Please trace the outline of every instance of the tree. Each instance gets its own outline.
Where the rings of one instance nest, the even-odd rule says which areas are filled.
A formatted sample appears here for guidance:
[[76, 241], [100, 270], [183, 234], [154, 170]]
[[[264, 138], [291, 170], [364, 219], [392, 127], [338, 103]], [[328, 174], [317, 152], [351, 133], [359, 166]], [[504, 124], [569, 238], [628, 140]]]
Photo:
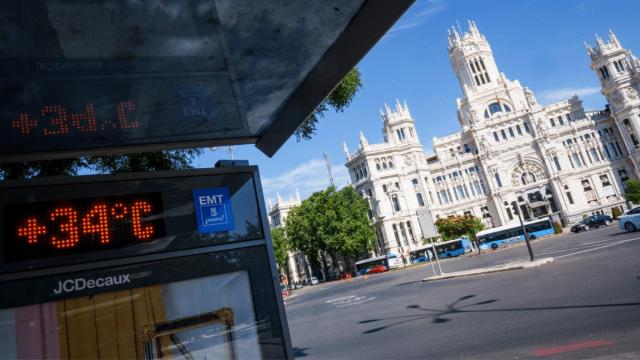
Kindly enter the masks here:
[[333, 108], [337, 112], [341, 112], [349, 106], [358, 90], [362, 87], [361, 77], [358, 69], [354, 67], [333, 90], [325, 100], [319, 104], [316, 109], [295, 132], [296, 137], [298, 141], [303, 140], [309, 140], [315, 133], [319, 119], [323, 117], [325, 113], [329, 108]]
[[289, 275], [287, 259], [288, 255], [289, 247], [285, 234], [285, 229], [282, 227], [278, 227], [274, 228], [271, 228], [271, 236], [275, 255], [275, 259], [280, 271], [285, 274]]
[[299, 206], [291, 210], [287, 217], [286, 224], [286, 233], [292, 247], [302, 251], [307, 255], [312, 263], [322, 266], [324, 273], [328, 273], [327, 262], [324, 253], [329, 253], [334, 257], [339, 254], [351, 257], [359, 255], [372, 247], [375, 233], [370, 224], [367, 213], [368, 206], [366, 201], [360, 197], [354, 189], [350, 186], [338, 191], [333, 187], [314, 193]]
[[458, 238], [464, 235], [468, 236], [471, 240], [475, 239], [476, 233], [484, 228], [484, 225], [479, 218], [467, 215], [465, 216], [454, 216], [447, 218], [441, 218], [435, 221], [438, 232], [443, 238], [445, 240], [449, 240]]
[[630, 179], [626, 181], [625, 186], [626, 184], [625, 193], [625, 197], [628, 202], [636, 204], [640, 203], [640, 181], [632, 179]]

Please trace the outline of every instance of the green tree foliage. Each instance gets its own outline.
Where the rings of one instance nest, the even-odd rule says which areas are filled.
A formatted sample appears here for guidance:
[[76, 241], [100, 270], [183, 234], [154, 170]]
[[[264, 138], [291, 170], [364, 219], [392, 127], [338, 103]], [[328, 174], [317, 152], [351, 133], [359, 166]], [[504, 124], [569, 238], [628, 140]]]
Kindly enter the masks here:
[[72, 176], [77, 174], [80, 169], [86, 166], [86, 159], [80, 158], [78, 159], [65, 159], [45, 161], [39, 161], [16, 163], [8, 163], [0, 165], [0, 175], [2, 179], [20, 179], [36, 177], [59, 176]]
[[632, 179], [626, 180], [625, 199], [630, 202], [635, 204], [639, 204], [640, 202], [640, 181]]
[[358, 69], [354, 67], [334, 89], [329, 95], [316, 109], [295, 132], [296, 137], [298, 141], [303, 140], [309, 140], [315, 133], [319, 119], [323, 117], [325, 113], [329, 108], [333, 108], [337, 112], [341, 112], [349, 106], [358, 90], [362, 87], [361, 77]]
[[447, 218], [441, 218], [435, 221], [436, 228], [444, 240], [449, 240], [458, 238], [464, 235], [468, 236], [471, 240], [475, 239], [476, 233], [484, 228], [484, 224], [482, 224], [481, 220], [473, 216], [454, 216]]
[[110, 174], [126, 172], [148, 171], [169, 170], [181, 170], [191, 168], [191, 163], [193, 159], [202, 154], [203, 149], [183, 149], [179, 150], [175, 150], [130, 154], [123, 154], [91, 157], [87, 161], [88, 166], [93, 170], [100, 173], [106, 173]]
[[110, 174], [137, 171], [178, 170], [191, 168], [192, 159], [203, 153], [201, 149], [183, 149], [177, 150], [131, 154], [123, 154], [103, 156], [96, 156], [85, 158], [65, 159], [4, 164], [0, 165], [0, 176], [4, 179], [20, 179], [36, 177], [59, 176], [72, 176], [77, 175], [79, 170], [83, 168], [97, 172]]
[[283, 227], [279, 227], [275, 228], [271, 228], [271, 235], [276, 261], [281, 272], [283, 272], [287, 265], [287, 255], [289, 248], [285, 235], [285, 231]]
[[555, 221], [553, 222], [554, 234], [558, 234], [562, 233], [563, 229], [562, 225], [559, 222]]
[[286, 219], [286, 231], [291, 247], [303, 251], [313, 263], [322, 265], [327, 274], [326, 260], [322, 255], [327, 252], [333, 255], [340, 254], [348, 256], [356, 256], [372, 247], [375, 233], [369, 222], [367, 213], [368, 205], [357, 193], [352, 187], [348, 186], [337, 192], [335, 187], [330, 187], [325, 190], [314, 193], [299, 206], [291, 210]]

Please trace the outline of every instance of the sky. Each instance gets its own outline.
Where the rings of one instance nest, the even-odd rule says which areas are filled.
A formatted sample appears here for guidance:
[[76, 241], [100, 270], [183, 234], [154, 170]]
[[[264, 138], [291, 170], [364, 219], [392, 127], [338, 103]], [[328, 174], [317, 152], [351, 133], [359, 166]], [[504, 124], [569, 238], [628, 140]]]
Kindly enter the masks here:
[[[259, 166], [265, 197], [275, 199], [278, 193], [284, 201], [295, 195], [297, 189], [303, 198], [329, 186], [329, 177], [323, 158], [324, 153], [330, 159], [335, 186], [341, 187], [349, 184], [349, 176], [344, 164], [343, 140], [352, 152], [357, 148], [360, 130], [364, 133], [370, 143], [382, 143], [382, 121], [378, 111], [386, 104], [392, 105], [396, 99], [407, 102], [425, 151], [430, 152], [433, 137], [445, 136], [461, 130], [456, 118], [456, 98], [461, 97], [462, 92], [450, 65], [447, 48], [447, 29], [458, 24], [466, 31], [468, 19], [474, 20], [491, 45], [498, 68], [511, 80], [519, 80], [523, 86], [528, 86], [543, 105], [566, 99], [577, 93], [586, 110], [602, 109], [607, 102], [600, 92], [597, 76], [589, 67], [589, 60], [583, 41], [595, 44], [595, 33], [606, 39], [609, 28], [613, 30], [624, 47], [640, 57], [640, 0], [597, 1], [593, 0], [578, 1], [522, 0], [516, 1], [418, 0], [358, 64], [364, 84], [347, 110], [338, 114], [330, 110], [321, 120], [313, 140], [297, 142], [294, 136], [270, 159], [252, 145], [237, 146], [233, 152], [234, 159], [249, 160], [250, 164]], [[229, 159], [229, 152], [222, 149], [208, 151], [193, 163], [198, 167], [212, 167], [218, 159]]]

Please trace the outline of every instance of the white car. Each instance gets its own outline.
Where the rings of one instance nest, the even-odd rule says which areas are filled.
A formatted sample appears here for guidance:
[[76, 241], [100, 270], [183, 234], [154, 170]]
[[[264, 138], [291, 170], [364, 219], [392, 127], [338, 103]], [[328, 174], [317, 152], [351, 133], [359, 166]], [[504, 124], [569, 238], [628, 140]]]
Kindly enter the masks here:
[[619, 223], [619, 228], [624, 230], [628, 232], [632, 232], [640, 229], [640, 207], [636, 207], [623, 215], [619, 217], [618, 221]]

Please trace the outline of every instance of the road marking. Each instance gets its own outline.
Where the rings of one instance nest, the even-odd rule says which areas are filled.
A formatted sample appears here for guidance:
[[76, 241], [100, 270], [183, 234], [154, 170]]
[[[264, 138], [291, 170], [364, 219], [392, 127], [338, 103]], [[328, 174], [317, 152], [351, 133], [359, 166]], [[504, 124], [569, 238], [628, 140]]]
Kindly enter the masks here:
[[613, 344], [613, 342], [608, 340], [593, 340], [591, 341], [581, 342], [562, 346], [550, 348], [543, 348], [535, 350], [534, 352], [536, 356], [541, 357], [555, 355], [563, 353], [594, 348], [598, 347], [609, 346]]
[[324, 303], [335, 305], [338, 309], [339, 308], [361, 304], [375, 299], [375, 297], [359, 296], [354, 295], [351, 295], [338, 298], [328, 300]]
[[575, 252], [563, 255], [558, 256], [554, 257], [557, 259], [566, 257], [597, 250], [605, 248], [622, 244], [633, 241], [640, 240], [640, 238], [631, 238], [633, 239], [622, 240], [617, 242], [604, 245], [588, 249]]

